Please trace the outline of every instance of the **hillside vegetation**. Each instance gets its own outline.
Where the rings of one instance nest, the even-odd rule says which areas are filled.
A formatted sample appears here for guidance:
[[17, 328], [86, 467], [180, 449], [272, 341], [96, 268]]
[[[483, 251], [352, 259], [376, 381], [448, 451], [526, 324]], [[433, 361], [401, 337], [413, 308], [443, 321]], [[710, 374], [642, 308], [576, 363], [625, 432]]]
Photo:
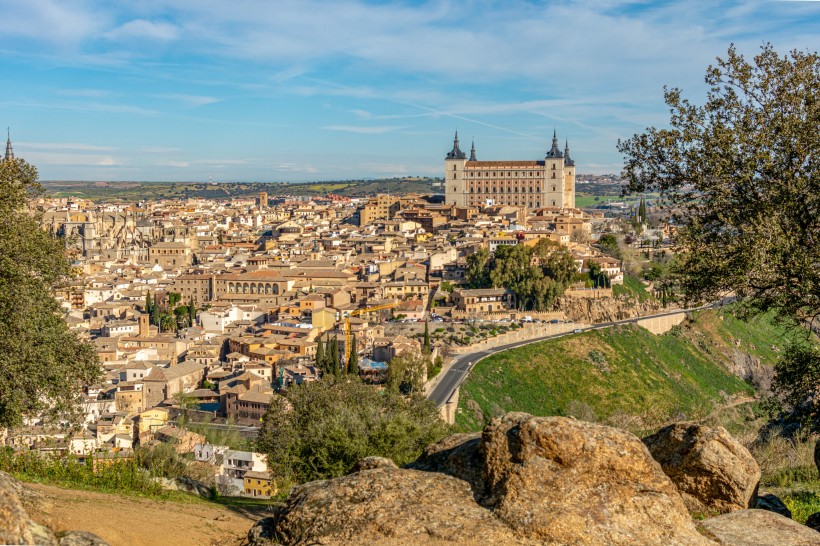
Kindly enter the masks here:
[[733, 399], [743, 399], [755, 395], [754, 387], [729, 371], [737, 360], [757, 360], [764, 366], [771, 366], [790, 335], [789, 330], [766, 317], [747, 323], [734, 317], [731, 310], [701, 312], [694, 318], [662, 336], [656, 336], [635, 325], [622, 326], [548, 341], [497, 354], [478, 363], [461, 389], [457, 425], [466, 430], [480, 430], [488, 418], [510, 411], [522, 411], [538, 415], [572, 415], [582, 419], [602, 421], [640, 433], [671, 419], [695, 419], [705, 417], [719, 404]]
[[299, 183], [275, 182], [225, 183], [181, 182], [91, 182], [69, 181], [44, 181], [43, 185], [49, 197], [76, 197], [106, 202], [133, 202], [145, 200], [200, 198], [208, 199], [255, 198], [259, 192], [267, 192], [272, 198], [278, 195], [301, 196], [321, 196], [331, 193], [347, 196], [361, 196], [379, 193], [403, 194], [410, 193], [431, 193], [436, 179], [423, 177], [406, 177], [400, 178]]

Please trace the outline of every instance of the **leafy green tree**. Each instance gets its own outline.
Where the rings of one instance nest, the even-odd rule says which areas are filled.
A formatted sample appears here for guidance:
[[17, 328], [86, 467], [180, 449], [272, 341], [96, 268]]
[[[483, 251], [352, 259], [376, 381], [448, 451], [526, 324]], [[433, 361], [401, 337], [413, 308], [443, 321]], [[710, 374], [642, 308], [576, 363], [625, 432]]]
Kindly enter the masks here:
[[424, 375], [426, 372], [430, 358], [426, 355], [410, 353], [405, 353], [390, 360], [388, 364], [388, 375], [386, 385], [389, 390], [405, 395], [410, 395], [422, 392]]
[[488, 249], [482, 247], [477, 252], [467, 257], [467, 270], [465, 274], [468, 288], [486, 288], [491, 287], [491, 282], [487, 268], [490, 260], [490, 254]]
[[177, 321], [175, 315], [168, 312], [164, 312], [159, 314], [159, 327], [162, 332], [167, 332], [176, 331], [177, 327]]
[[190, 314], [189, 309], [187, 305], [179, 305], [174, 309], [173, 313], [177, 329], [189, 327]]
[[750, 63], [731, 46], [727, 55], [706, 71], [706, 82], [709, 87], [706, 103], [700, 107], [684, 99], [680, 89], [666, 89], [664, 98], [671, 111], [669, 128], [652, 128], [617, 145], [626, 158], [624, 171], [630, 192], [658, 191], [678, 228], [675, 242], [681, 251], [677, 272], [683, 294], [690, 300], [713, 299], [732, 290], [754, 310], [773, 310], [782, 316], [803, 320], [815, 317], [820, 309], [820, 245], [817, 238], [820, 231], [820, 131], [820, 58], [817, 53], [794, 51], [782, 57], [767, 43]]
[[621, 254], [619, 245], [616, 236], [613, 234], [603, 234], [598, 241], [598, 246], [604, 254], [620, 259]]
[[177, 305], [181, 300], [181, 294], [174, 292], [168, 292], [168, 305], [170, 309], [175, 309]]
[[0, 162], [0, 427], [18, 427], [26, 417], [42, 416], [56, 420], [78, 418], [83, 385], [95, 384], [101, 377], [102, 372], [93, 346], [80, 340], [67, 326], [62, 309], [52, 295], [52, 288], [72, 277], [72, 271], [61, 240], [40, 228], [41, 211], [28, 209], [31, 197], [41, 194], [43, 190], [37, 181], [37, 169], [21, 159]]
[[449, 432], [449, 428], [439, 417], [435, 405], [420, 395], [404, 397], [391, 390], [381, 392], [351, 376], [338, 379], [330, 378], [317, 382], [306, 383], [289, 388], [284, 397], [275, 397], [264, 419], [256, 448], [268, 455], [268, 467], [283, 486], [319, 479], [326, 479], [347, 474], [360, 459], [367, 456], [381, 456], [390, 458], [399, 465], [407, 464], [416, 458], [426, 446], [441, 439]]
[[[630, 192], [658, 191], [678, 230], [674, 241], [680, 250], [674, 276], [686, 301], [712, 300], [732, 291], [743, 304], [744, 314], [772, 311], [782, 318], [805, 324], [820, 315], [820, 160], [820, 56], [815, 52], [793, 51], [781, 57], [769, 43], [752, 59], [748, 60], [733, 47], [706, 70], [707, 98], [702, 106], [689, 102], [677, 88], [664, 90], [671, 115], [668, 129], [650, 128], [617, 145], [626, 158], [624, 171]], [[818, 382], [812, 368], [816, 352], [792, 347], [778, 364], [776, 382], [782, 392], [804, 397], [803, 378]]]
[[351, 375], [358, 376], [359, 372], [358, 356], [356, 335], [353, 333], [351, 344], [352, 347], [349, 360], [347, 364], [347, 373]]
[[[775, 365], [775, 375], [773, 386], [776, 393], [781, 396], [786, 403], [793, 408], [799, 408], [804, 402], [812, 400], [817, 396], [820, 389], [820, 348], [808, 343], [797, 343], [789, 346], [783, 355]], [[815, 402], [806, 408], [810, 417], [820, 418], [820, 405]]]

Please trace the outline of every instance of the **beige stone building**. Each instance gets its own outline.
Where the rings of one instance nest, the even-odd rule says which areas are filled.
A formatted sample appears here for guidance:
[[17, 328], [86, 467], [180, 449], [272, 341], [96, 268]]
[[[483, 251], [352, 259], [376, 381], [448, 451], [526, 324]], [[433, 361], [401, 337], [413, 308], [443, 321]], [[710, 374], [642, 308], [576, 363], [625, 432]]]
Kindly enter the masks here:
[[162, 242], [153, 244], [148, 250], [149, 262], [155, 265], [159, 265], [164, 269], [174, 269], [184, 267], [190, 265], [192, 260], [192, 253], [189, 245], [181, 242]]
[[393, 196], [381, 194], [376, 197], [369, 200], [359, 212], [359, 225], [362, 226], [368, 225], [377, 220], [391, 220], [401, 208], [399, 196]]
[[445, 203], [459, 207], [484, 206], [492, 204], [517, 205], [533, 209], [542, 207], [575, 208], [575, 165], [569, 154], [568, 143], [562, 153], [558, 146], [557, 133], [553, 137], [552, 146], [543, 160], [489, 161], [477, 161], [474, 144], [469, 157], [460, 149], [458, 137], [456, 132], [453, 148], [445, 157]]

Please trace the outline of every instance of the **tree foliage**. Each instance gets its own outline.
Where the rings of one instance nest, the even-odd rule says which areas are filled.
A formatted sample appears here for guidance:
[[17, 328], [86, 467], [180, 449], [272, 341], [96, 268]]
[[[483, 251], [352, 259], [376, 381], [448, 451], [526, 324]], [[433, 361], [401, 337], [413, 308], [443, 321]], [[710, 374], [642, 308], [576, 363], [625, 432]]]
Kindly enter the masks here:
[[671, 113], [668, 129], [651, 128], [618, 145], [625, 158], [625, 174], [630, 192], [658, 191], [678, 228], [676, 243], [682, 252], [678, 274], [682, 290], [690, 300], [710, 299], [732, 290], [755, 311], [775, 310], [780, 316], [806, 320], [820, 313], [820, 131], [820, 57], [815, 53], [794, 51], [782, 57], [768, 44], [749, 62], [733, 46], [707, 70], [705, 81], [709, 87], [706, 103], [700, 107], [686, 100], [679, 89], [665, 89], [665, 99]]
[[419, 395], [404, 398], [391, 389], [382, 393], [351, 375], [338, 379], [329, 378], [289, 388], [284, 397], [275, 397], [263, 423], [258, 442], [258, 449], [268, 455], [268, 465], [274, 477], [286, 485], [341, 476], [349, 472], [357, 461], [366, 456], [381, 456], [390, 458], [400, 466], [417, 458], [424, 447], [444, 437], [448, 432], [448, 427], [439, 417], [434, 404]]
[[806, 408], [810, 413], [816, 413], [820, 411], [820, 359], [820, 349], [808, 343], [796, 343], [788, 346], [781, 359], [775, 365], [774, 389], [791, 408], [799, 408], [804, 402], [812, 401]]
[[[674, 238], [680, 252], [674, 274], [685, 297], [691, 301], [712, 299], [732, 291], [743, 301], [745, 314], [773, 311], [782, 319], [803, 323], [814, 320], [820, 312], [820, 121], [820, 55], [796, 50], [782, 57], [767, 43], [750, 62], [733, 47], [707, 71], [705, 80], [709, 88], [705, 105], [698, 106], [683, 98], [680, 89], [665, 89], [665, 100], [671, 111], [669, 129], [651, 128], [618, 145], [625, 158], [625, 173], [630, 191], [658, 190], [679, 230]], [[818, 352], [809, 345], [791, 347], [777, 364], [775, 383], [781, 394], [795, 407], [808, 396], [816, 396]]]
[[431, 358], [428, 353], [424, 354], [412, 353], [408, 352], [395, 357], [388, 362], [388, 373], [386, 386], [390, 390], [405, 395], [409, 395], [422, 392], [424, 381], [424, 376], [427, 370]]
[[577, 267], [569, 251], [557, 244], [546, 239], [541, 239], [533, 246], [520, 244], [499, 246], [492, 257], [486, 249], [482, 249], [469, 257], [466, 276], [468, 288], [507, 288], [515, 293], [518, 301], [519, 308], [523, 310], [548, 310], [553, 306], [555, 299], [561, 296], [566, 288], [573, 280]]
[[70, 264], [61, 241], [39, 227], [40, 212], [27, 210], [29, 198], [41, 192], [35, 168], [21, 159], [0, 163], [0, 428], [20, 425], [24, 417], [44, 416], [54, 418], [65, 418], [75, 416], [83, 385], [94, 383], [101, 377], [101, 370], [93, 346], [81, 341], [68, 329], [63, 312], [51, 293], [53, 287], [71, 276]]
[[353, 333], [351, 343], [351, 350], [349, 359], [347, 365], [347, 373], [351, 375], [358, 376], [359, 372], [358, 353], [358, 346], [356, 337]]

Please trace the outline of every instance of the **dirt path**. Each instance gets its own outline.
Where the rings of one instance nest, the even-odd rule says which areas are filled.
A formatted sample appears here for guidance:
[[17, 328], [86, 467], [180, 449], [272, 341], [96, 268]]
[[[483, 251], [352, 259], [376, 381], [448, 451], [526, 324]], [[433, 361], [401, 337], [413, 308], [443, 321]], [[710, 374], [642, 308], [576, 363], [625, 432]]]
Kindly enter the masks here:
[[264, 509], [250, 511], [231, 508], [194, 499], [190, 502], [168, 501], [67, 489], [38, 484], [24, 484], [34, 492], [27, 508], [32, 519], [51, 528], [57, 532], [67, 530], [84, 530], [98, 535], [114, 546], [188, 546], [213, 545], [238, 546], [244, 542], [248, 531], [258, 519], [265, 516]]

